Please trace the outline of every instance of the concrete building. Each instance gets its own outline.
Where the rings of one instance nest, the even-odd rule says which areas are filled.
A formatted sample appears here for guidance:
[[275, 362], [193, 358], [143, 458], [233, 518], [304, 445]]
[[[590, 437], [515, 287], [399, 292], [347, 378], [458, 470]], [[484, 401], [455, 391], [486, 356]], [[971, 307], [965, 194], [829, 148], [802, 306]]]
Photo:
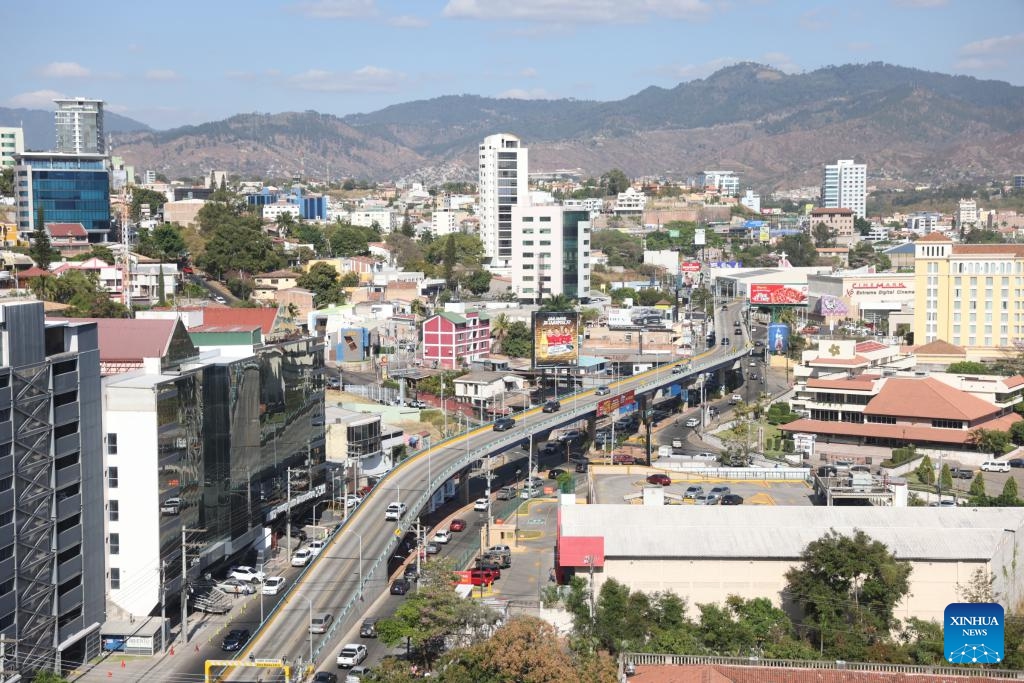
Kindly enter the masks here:
[[46, 230], [52, 247], [60, 252], [61, 256], [68, 258], [90, 251], [91, 247], [88, 240], [88, 234], [83, 226], [79, 223], [46, 223]]
[[12, 168], [15, 164], [15, 156], [24, 153], [24, 136], [23, 129], [19, 127], [0, 127], [0, 169], [7, 168]]
[[400, 215], [391, 209], [385, 208], [374, 208], [369, 209], [353, 211], [349, 214], [348, 219], [351, 225], [363, 227], [372, 227], [375, 225], [385, 234], [389, 233], [394, 229], [400, 225], [401, 221]]
[[176, 223], [188, 227], [192, 227], [197, 225], [197, 217], [199, 212], [206, 203], [204, 199], [185, 199], [180, 201], [166, 202], [163, 207], [164, 221], [170, 223]]
[[618, 193], [613, 211], [617, 215], [642, 215], [647, 203], [647, 196], [642, 192], [629, 187], [625, 192]]
[[489, 314], [481, 311], [444, 311], [426, 319], [422, 328], [422, 355], [424, 363], [437, 368], [454, 369], [482, 358], [490, 353], [491, 342]]
[[73, 154], [42, 152], [26, 152], [16, 156], [14, 182], [17, 193], [18, 231], [25, 239], [34, 230], [38, 207], [44, 208], [44, 221], [56, 223], [80, 223], [88, 233], [90, 243], [108, 242], [111, 225], [110, 198], [110, 174], [107, 158], [101, 154]]
[[[454, 380], [455, 394], [456, 398], [467, 402], [482, 413], [487, 410], [494, 414], [503, 414], [507, 399], [512, 404], [512, 397], [507, 395], [513, 392], [521, 392], [527, 387], [528, 383], [526, 379], [516, 375], [498, 372], [484, 371], [476, 371], [459, 377]], [[521, 399], [517, 402], [522, 403]]]
[[299, 220], [301, 211], [299, 205], [292, 203], [279, 201], [278, 203], [263, 205], [261, 209], [261, 216], [264, 221], [275, 222], [279, 220], [282, 215], [286, 214], [291, 216], [295, 220]]
[[821, 207], [826, 208], [846, 208], [851, 210], [856, 217], [862, 218], [866, 217], [866, 199], [867, 195], [866, 180], [866, 164], [857, 164], [852, 160], [838, 160], [835, 164], [829, 164], [825, 165], [821, 194]]
[[89, 322], [44, 320], [44, 305], [39, 302], [0, 303], [0, 474], [0, 481], [6, 482], [0, 502], [0, 630], [6, 639], [5, 674], [20, 672], [26, 679], [37, 669], [53, 669], [85, 663], [100, 653], [100, 625], [105, 619], [104, 591], [103, 478], [100, 367], [96, 324]]
[[292, 507], [308, 507], [325, 492], [324, 475], [319, 467], [324, 461], [323, 348], [310, 337], [268, 344], [238, 358], [199, 353], [179, 321], [142, 321], [111, 319], [98, 321], [102, 354], [136, 365], [137, 369], [104, 378], [103, 397], [107, 473], [107, 523], [110, 599], [122, 612], [132, 615], [159, 613], [162, 586], [154, 577], [162, 565], [168, 594], [177, 594], [183, 589], [181, 562], [183, 529], [204, 529], [187, 533], [188, 582], [195, 581], [208, 567], [252, 547], [267, 553], [282, 533], [289, 487]]
[[935, 212], [917, 212], [906, 217], [905, 222], [905, 229], [919, 235], [926, 235], [936, 231], [947, 230], [952, 226], [947, 225], [943, 225], [943, 219], [942, 214]]
[[441, 211], [435, 211], [431, 214], [430, 231], [434, 237], [442, 237], [453, 233], [458, 232], [458, 223], [457, 212], [446, 210]]
[[512, 208], [526, 208], [529, 204], [528, 179], [528, 148], [524, 146], [519, 138], [510, 134], [497, 134], [486, 137], [479, 147], [479, 176], [480, 236], [484, 246], [485, 255], [489, 258], [488, 268], [499, 274], [509, 274], [512, 264], [512, 257], [517, 248], [513, 240]]
[[[808, 291], [808, 320], [827, 326], [840, 325], [845, 319], [862, 320], [883, 327], [890, 315], [914, 304], [916, 279], [913, 274], [901, 273], [866, 273], [853, 271], [812, 275], [807, 275]], [[895, 327], [890, 323], [887, 330], [894, 331]]]
[[326, 428], [327, 450], [327, 461], [337, 463], [343, 463], [347, 466], [351, 466], [353, 460], [379, 458], [382, 454], [382, 426], [380, 414], [358, 412], [342, 409], [331, 409], [331, 421]]
[[970, 358], [1005, 357], [1024, 337], [1024, 245], [1008, 244], [955, 244], [940, 233], [933, 233], [915, 241], [915, 342], [925, 343], [941, 339], [964, 348]]
[[957, 226], [972, 226], [977, 223], [979, 217], [977, 205], [976, 201], [972, 199], [961, 199], [958, 203], [956, 218], [956, 222]]
[[562, 582], [572, 575], [593, 578], [595, 593], [609, 578], [643, 592], [672, 591], [685, 600], [692, 616], [698, 616], [697, 604], [724, 603], [729, 594], [748, 599], [765, 597], [778, 607], [789, 606], [783, 596], [787, 581], [784, 573], [801, 563], [801, 553], [810, 543], [833, 531], [849, 536], [857, 530], [886, 545], [896, 558], [911, 563], [910, 590], [894, 610], [896, 619], [914, 617], [942, 622], [945, 606], [960, 601], [958, 587], [968, 584], [978, 568], [994, 579], [993, 590], [1007, 610], [1017, 605], [1024, 595], [1024, 574], [1017, 570], [1019, 539], [1024, 532], [1024, 508], [941, 509], [928, 507], [694, 506], [664, 505], [660, 499], [657, 505], [561, 505], [556, 552], [556, 569]]
[[518, 207], [512, 208], [512, 241], [516, 246], [510, 258], [512, 290], [521, 301], [535, 303], [562, 293], [576, 300], [590, 288], [590, 251], [591, 225], [587, 211], [567, 211], [562, 206], [538, 206]]
[[260, 274], [254, 276], [254, 283], [253, 298], [259, 301], [271, 302], [275, 300], [278, 292], [297, 287], [297, 280], [302, 274], [287, 270], [279, 270]]
[[743, 196], [739, 198], [740, 204], [749, 210], [760, 215], [761, 209], [761, 199], [760, 195], [751, 189], [747, 189]]
[[55, 113], [56, 141], [56, 151], [60, 153], [73, 154], [102, 155], [106, 154], [106, 142], [104, 130], [104, 101], [84, 98], [54, 99], [57, 106]]
[[852, 210], [848, 208], [814, 208], [810, 214], [810, 227], [813, 236], [816, 227], [820, 224], [825, 224], [833, 236], [837, 245], [844, 246], [850, 246], [858, 241], [859, 237], [854, 228], [854, 215]]
[[736, 195], [739, 191], [739, 178], [735, 172], [717, 170], [706, 170], [698, 174], [696, 181], [697, 186], [703, 189], [712, 188], [724, 195]]

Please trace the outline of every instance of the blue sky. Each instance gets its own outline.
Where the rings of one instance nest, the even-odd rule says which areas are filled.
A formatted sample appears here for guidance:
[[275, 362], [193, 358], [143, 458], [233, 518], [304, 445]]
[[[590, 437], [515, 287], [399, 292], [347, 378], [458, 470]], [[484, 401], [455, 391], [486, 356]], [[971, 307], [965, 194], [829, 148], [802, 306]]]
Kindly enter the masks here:
[[808, 71], [822, 66], [874, 61], [1024, 84], [1024, 0], [849, 0], [842, 2], [783, 0], [250, 0], [243, 2], [181, 0], [171, 3], [146, 2], [36, 0], [5, 14], [6, 34], [14, 46], [0, 75], [0, 106], [52, 109], [54, 96], [84, 96], [104, 99], [109, 109], [161, 129], [216, 120], [241, 112], [317, 111], [339, 115], [373, 111], [392, 104], [450, 94], [540, 98], [619, 99], [651, 85], [670, 87], [742, 60], [772, 64], [788, 72]]

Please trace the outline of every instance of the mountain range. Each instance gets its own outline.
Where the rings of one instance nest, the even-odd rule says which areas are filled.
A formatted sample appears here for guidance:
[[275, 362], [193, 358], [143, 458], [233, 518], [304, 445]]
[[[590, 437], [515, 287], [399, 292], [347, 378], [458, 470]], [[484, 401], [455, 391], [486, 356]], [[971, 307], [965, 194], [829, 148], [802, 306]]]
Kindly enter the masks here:
[[[246, 176], [372, 179], [475, 180], [477, 146], [486, 135], [502, 131], [519, 135], [530, 149], [531, 172], [576, 169], [593, 176], [617, 166], [631, 176], [650, 175], [681, 178], [711, 168], [738, 171], [743, 183], [762, 189], [818, 184], [822, 165], [844, 157], [867, 163], [872, 184], [909, 180], [933, 182], [990, 179], [1024, 171], [1024, 87], [877, 63], [828, 67], [801, 74], [787, 74], [768, 66], [744, 62], [669, 89], [650, 87], [618, 101], [494, 99], [470, 95], [448, 96], [394, 105], [372, 113], [341, 117], [309, 111], [272, 114], [240, 114], [220, 121], [156, 132], [132, 120], [107, 119], [106, 127], [113, 135], [114, 152], [141, 169], [154, 169], [170, 177], [197, 176], [215, 169]], [[8, 110], [0, 110], [0, 124], [9, 119]]]

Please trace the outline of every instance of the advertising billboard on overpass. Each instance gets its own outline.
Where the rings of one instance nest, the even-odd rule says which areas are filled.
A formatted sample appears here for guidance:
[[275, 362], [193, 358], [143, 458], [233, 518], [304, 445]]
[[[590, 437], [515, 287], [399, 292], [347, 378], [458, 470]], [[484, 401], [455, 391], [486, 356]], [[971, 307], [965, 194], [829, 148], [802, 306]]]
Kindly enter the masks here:
[[574, 311], [566, 312], [537, 312], [533, 314], [534, 368], [555, 367], [574, 367], [578, 365], [579, 352], [578, 337], [578, 314]]
[[634, 402], [635, 398], [635, 393], [632, 389], [619, 395], [613, 396], [598, 403], [596, 410], [596, 416], [601, 417], [612, 414], [620, 408]]

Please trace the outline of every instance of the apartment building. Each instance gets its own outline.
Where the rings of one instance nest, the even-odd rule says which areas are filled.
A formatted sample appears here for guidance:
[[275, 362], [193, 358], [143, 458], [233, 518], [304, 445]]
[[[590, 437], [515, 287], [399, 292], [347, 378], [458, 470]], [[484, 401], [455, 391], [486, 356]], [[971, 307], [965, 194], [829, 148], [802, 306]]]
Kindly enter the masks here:
[[479, 360], [490, 353], [491, 344], [490, 319], [487, 313], [482, 311], [465, 311], [460, 305], [448, 305], [455, 310], [447, 310], [425, 319], [422, 330], [423, 361], [434, 368], [453, 369], [461, 368], [464, 364]]
[[698, 175], [696, 182], [698, 187], [703, 188], [711, 188], [716, 190], [723, 195], [736, 195], [739, 191], [739, 180], [738, 176], [735, 172], [716, 170], [705, 170]]
[[104, 129], [104, 101], [85, 98], [62, 98], [54, 100], [57, 106], [55, 113], [56, 143], [56, 151], [61, 153], [75, 154], [106, 155], [106, 143]]
[[824, 168], [823, 181], [821, 191], [821, 207], [826, 208], [849, 208], [856, 217], [862, 218], [866, 217], [866, 164], [857, 164], [852, 160], [838, 160], [835, 164], [827, 164]]
[[529, 206], [528, 171], [528, 150], [517, 136], [504, 133], [486, 137], [479, 147], [479, 181], [480, 235], [489, 264], [488, 269], [498, 274], [506, 275], [510, 273], [512, 257], [517, 248], [512, 236], [512, 209]]
[[101, 154], [71, 154], [55, 152], [26, 152], [15, 156], [14, 183], [17, 194], [17, 221], [19, 233], [25, 238], [34, 230], [38, 208], [43, 207], [45, 222], [50, 223], [79, 223], [85, 228], [90, 243], [109, 241], [111, 225], [110, 198], [110, 172], [107, 158]]
[[858, 241], [859, 237], [854, 228], [854, 215], [852, 210], [848, 208], [816, 208], [811, 210], [810, 219], [810, 224], [812, 232], [819, 224], [824, 223], [835, 237], [835, 242], [841, 246], [849, 246]]
[[440, 211], [435, 211], [431, 214], [430, 231], [434, 237], [442, 237], [453, 233], [458, 232], [458, 212], [447, 210]]
[[15, 164], [15, 156], [24, 152], [24, 138], [23, 129], [19, 127], [0, 127], [0, 169], [7, 168], [12, 168]]
[[972, 226], [978, 222], [979, 216], [977, 204], [975, 200], [971, 199], [959, 199], [956, 215], [956, 221], [958, 226]]
[[577, 300], [590, 289], [590, 245], [591, 233], [590, 214], [586, 211], [570, 211], [558, 206], [515, 207], [512, 211], [512, 240], [517, 246], [511, 257], [512, 290], [520, 301], [538, 303], [547, 298], [561, 294]]

